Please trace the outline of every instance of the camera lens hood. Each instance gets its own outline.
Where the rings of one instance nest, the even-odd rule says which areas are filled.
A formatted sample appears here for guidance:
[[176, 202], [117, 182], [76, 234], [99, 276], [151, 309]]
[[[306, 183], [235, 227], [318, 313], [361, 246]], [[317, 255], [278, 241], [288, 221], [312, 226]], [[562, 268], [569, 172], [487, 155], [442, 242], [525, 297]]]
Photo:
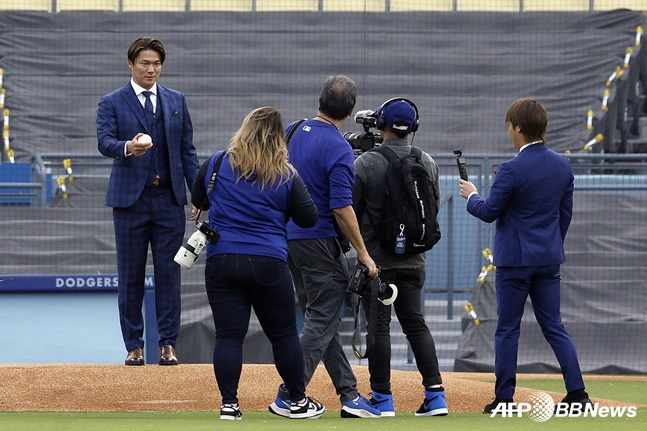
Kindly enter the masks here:
[[[387, 306], [393, 304], [397, 298], [398, 294], [398, 290], [396, 285], [390, 283], [388, 284], [382, 284], [379, 291], [378, 300], [383, 304]], [[387, 295], [391, 295], [388, 298]]]

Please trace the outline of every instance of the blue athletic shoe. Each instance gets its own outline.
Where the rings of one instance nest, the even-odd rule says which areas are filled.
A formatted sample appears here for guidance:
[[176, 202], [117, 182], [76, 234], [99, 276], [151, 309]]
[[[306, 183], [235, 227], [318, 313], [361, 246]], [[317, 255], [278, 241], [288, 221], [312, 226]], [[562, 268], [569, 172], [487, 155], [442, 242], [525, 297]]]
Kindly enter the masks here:
[[342, 403], [342, 407], [340, 414], [342, 418], [377, 418], [381, 417], [381, 412], [372, 406], [368, 400], [359, 394], [358, 397], [352, 400], [346, 401]]
[[375, 408], [381, 412], [381, 417], [395, 417], [395, 412], [393, 400], [393, 396], [390, 394], [385, 394], [373, 391], [371, 395], [370, 404]]
[[429, 391], [425, 390], [425, 399], [419, 409], [416, 411], [415, 416], [444, 416], [448, 414], [448, 410], [446, 402], [445, 392], [444, 390], [436, 391]]
[[272, 413], [283, 417], [290, 418], [291, 416], [291, 404], [290, 400], [282, 399], [284, 398], [277, 397], [272, 404], [269, 405], [268, 410]]

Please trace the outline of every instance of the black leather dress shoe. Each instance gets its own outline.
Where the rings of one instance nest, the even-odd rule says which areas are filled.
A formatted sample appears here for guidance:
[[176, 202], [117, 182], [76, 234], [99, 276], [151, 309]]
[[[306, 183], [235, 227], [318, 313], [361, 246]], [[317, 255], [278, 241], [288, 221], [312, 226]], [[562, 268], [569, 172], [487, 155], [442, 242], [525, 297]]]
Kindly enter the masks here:
[[127, 357], [125, 361], [125, 365], [133, 366], [134, 365], [144, 365], [145, 363], [143, 354], [143, 350], [142, 348], [138, 348], [129, 351]]
[[591, 404], [591, 401], [587, 392], [583, 389], [579, 390], [570, 392], [562, 399], [561, 403], [574, 404]]
[[[565, 404], [569, 405], [568, 410], [571, 411], [575, 410], [584, 411], [587, 405], [591, 405], [592, 403], [587, 392], [583, 389], [579, 390], [570, 392], [563, 398], [559, 404]], [[559, 407], [557, 404], [554, 411], [557, 412]]]
[[174, 347], [170, 345], [163, 345], [160, 350], [160, 356], [159, 365], [178, 365], [178, 360], [176, 356], [176, 351]]
[[503, 400], [496, 398], [495, 398], [492, 403], [486, 405], [483, 410], [483, 413], [490, 414], [496, 409], [496, 407], [500, 405], [500, 404], [504, 404], [513, 403], [513, 399], [509, 399]]

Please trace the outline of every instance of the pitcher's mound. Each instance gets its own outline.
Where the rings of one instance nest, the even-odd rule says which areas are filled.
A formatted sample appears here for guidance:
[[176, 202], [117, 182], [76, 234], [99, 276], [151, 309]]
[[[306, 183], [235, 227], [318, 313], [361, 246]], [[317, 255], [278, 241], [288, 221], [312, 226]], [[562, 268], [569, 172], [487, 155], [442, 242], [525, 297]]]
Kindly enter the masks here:
[[[0, 365], [0, 379], [3, 383], [3, 390], [0, 396], [0, 410], [9, 411], [190, 411], [219, 411], [221, 402], [212, 367], [208, 364], [184, 364], [164, 367], [157, 365], [131, 366], [108, 364], [31, 364], [9, 365]], [[442, 373], [449, 412], [479, 412], [494, 398], [493, 375], [486, 373]], [[281, 380], [273, 365], [244, 365], [239, 387], [239, 402], [243, 410], [265, 410], [274, 399]], [[420, 374], [416, 372], [394, 370], [391, 377], [396, 411], [411, 412], [418, 409], [424, 397]], [[317, 370], [307, 389], [307, 394], [322, 402], [330, 410], [339, 410], [341, 406], [329, 377], [321, 365]], [[365, 366], [353, 366], [360, 392], [366, 396], [370, 393], [368, 370]], [[518, 388], [514, 399], [522, 402], [536, 390]], [[564, 394], [550, 393], [557, 403]], [[540, 378], [562, 378], [558, 375], [548, 376], [542, 374]], [[616, 406], [623, 403], [611, 402]]]

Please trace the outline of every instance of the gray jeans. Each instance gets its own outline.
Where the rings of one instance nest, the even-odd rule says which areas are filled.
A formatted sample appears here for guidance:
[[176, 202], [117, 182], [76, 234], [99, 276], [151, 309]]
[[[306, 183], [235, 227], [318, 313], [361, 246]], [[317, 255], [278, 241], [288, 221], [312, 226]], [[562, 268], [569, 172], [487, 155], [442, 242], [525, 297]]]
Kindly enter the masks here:
[[[358, 396], [357, 381], [344, 351], [339, 330], [341, 322], [340, 313], [350, 274], [346, 258], [342, 252], [336, 238], [288, 241], [288, 262], [301, 308], [304, 314], [304, 324], [300, 337], [305, 363], [305, 384], [309, 383], [318, 365], [322, 360], [342, 402], [354, 399]], [[288, 392], [282, 393], [283, 385], [279, 391], [279, 397], [289, 399]]]

